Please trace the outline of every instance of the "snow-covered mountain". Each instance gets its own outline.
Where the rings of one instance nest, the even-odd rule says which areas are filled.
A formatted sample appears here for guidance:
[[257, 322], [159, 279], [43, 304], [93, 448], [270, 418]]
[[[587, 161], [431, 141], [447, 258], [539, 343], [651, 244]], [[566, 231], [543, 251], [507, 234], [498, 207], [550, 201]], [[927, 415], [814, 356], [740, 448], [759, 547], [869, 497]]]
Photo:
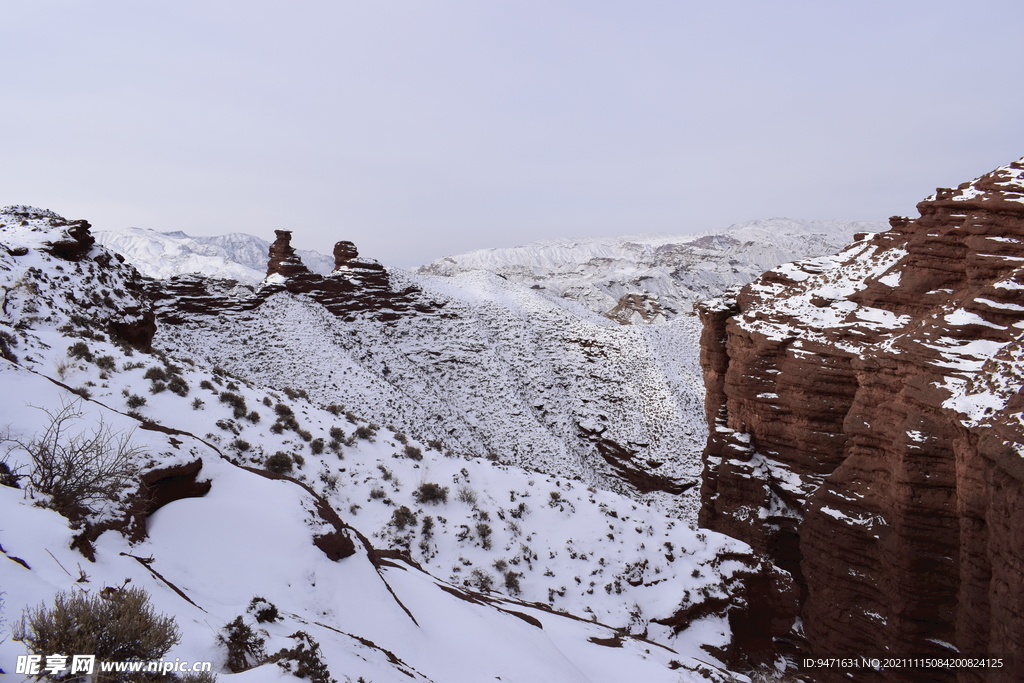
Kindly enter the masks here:
[[[430, 277], [393, 275], [392, 286], [416, 304], [400, 315], [364, 308], [347, 317], [331, 315], [316, 296], [272, 287], [250, 292], [261, 304], [249, 311], [195, 314], [188, 323], [163, 320], [171, 300], [152, 298], [159, 286], [94, 242], [89, 225], [27, 206], [0, 210], [0, 380], [3, 384], [0, 467], [0, 669], [11, 675], [26, 645], [9, 637], [9, 627], [34, 605], [52, 605], [58, 590], [116, 597], [127, 581], [147, 592], [157, 612], [174, 617], [182, 638], [166, 655], [167, 660], [210, 661], [226, 680], [280, 681], [286, 672], [263, 657], [251, 656], [246, 672], [232, 673], [222, 637], [236, 617], [263, 640], [266, 654], [307, 643], [338, 680], [395, 681], [668, 681], [741, 680], [721, 667], [744, 644], [735, 622], [768, 632], [758, 621], [766, 583], [784, 592], [789, 580], [731, 538], [694, 529], [662, 509], [583, 480], [576, 469], [543, 472], [502, 452], [463, 446], [462, 434], [486, 433], [489, 420], [533, 399], [522, 387], [548, 391], [549, 403], [530, 406], [531, 413], [564, 424], [568, 410], [589, 410], [583, 389], [618, 383], [620, 373], [661, 373], [652, 357], [605, 367], [605, 359], [628, 356], [655, 337], [603, 337], [622, 328], [571, 303], [558, 304], [496, 276], [465, 274], [471, 286], [454, 291], [449, 277], [428, 292]], [[74, 448], [75, 436], [106, 433], [128, 445], [125, 468], [89, 497], [68, 496], [39, 470], [54, 424], [66, 435], [48, 443]], [[406, 406], [430, 397], [433, 385], [459, 381], [478, 405], [445, 431], [443, 425], [463, 404], [425, 403], [421, 410], [437, 439], [417, 437], [415, 415], [399, 426], [398, 396], [407, 391]], [[626, 410], [608, 414], [611, 423], [670, 401], [671, 387], [663, 380], [664, 399], [638, 399], [643, 385], [622, 384]], [[592, 447], [611, 448], [609, 435], [647, 429], [641, 427], [576, 424]], [[571, 315], [577, 319], [556, 342], [512, 347], [537, 321], [550, 320], [536, 335], [553, 334]], [[257, 597], [278, 607], [279, 619], [260, 622], [251, 607]], [[590, 368], [595, 384], [573, 385], [581, 368]], [[329, 282], [359, 280], [361, 271], [352, 267]], [[498, 360], [457, 371], [466, 358]], [[439, 300], [420, 313], [416, 298]]]
[[[166, 347], [271, 385], [299, 384], [319, 401], [336, 402], [340, 378], [358, 378], [347, 386], [343, 404], [422, 439], [440, 441], [452, 452], [499, 455], [502, 461], [580, 477], [593, 484], [659, 504], [692, 523], [696, 517], [700, 455], [706, 439], [701, 373], [698, 363], [699, 323], [690, 315], [653, 316], [659, 325], [619, 325], [625, 320], [642, 321], [635, 306], [629, 316], [605, 315], [609, 292], [643, 287], [648, 294], [619, 297], [616, 303], [657, 300], [676, 311], [703, 297], [794, 256], [825, 253], [846, 234], [879, 226], [849, 222], [806, 222], [774, 219], [694, 236], [634, 236], [610, 240], [552, 241], [510, 250], [492, 250], [454, 257], [412, 273], [391, 268], [387, 274], [394, 290], [413, 289], [444, 314], [395, 317], [385, 323], [366, 316], [343, 320], [304, 298], [277, 297], [262, 305], [253, 288], [238, 287], [214, 296], [217, 325], [196, 314], [208, 293], [173, 296], [158, 305], [158, 312], [175, 325], [161, 326], [159, 334]], [[162, 262], [160, 253], [193, 252], [187, 239], [164, 235], [158, 243], [137, 241], [156, 232], [130, 232], [131, 244], [158, 244], [163, 250], [134, 248], [148, 272], [170, 272], [186, 260]], [[255, 271], [254, 240], [235, 236], [217, 244], [222, 258]], [[187, 279], [174, 285], [190, 291], [198, 281]]]
[[[217, 236], [190, 236], [181, 231], [161, 232], [139, 228], [127, 228], [118, 230], [98, 230], [93, 233], [97, 242], [122, 255], [143, 274], [156, 279], [195, 273], [209, 277], [235, 280], [243, 284], [254, 285], [260, 282], [266, 274], [267, 254], [270, 243], [258, 237], [241, 233], [233, 233]], [[325, 274], [333, 270], [333, 259], [314, 251], [298, 251], [304, 262], [313, 272]]]
[[593, 311], [623, 323], [660, 321], [691, 313], [695, 302], [717, 295], [731, 286], [745, 284], [768, 269], [789, 261], [831, 253], [852, 241], [854, 234], [885, 230], [885, 223], [834, 220], [817, 221], [776, 218], [737, 224], [728, 228], [685, 235], [640, 234], [608, 238], [562, 239], [543, 240], [512, 248], [482, 249], [440, 259], [415, 270], [420, 273], [447, 276], [474, 270], [486, 270], [558, 297], [575, 300]]

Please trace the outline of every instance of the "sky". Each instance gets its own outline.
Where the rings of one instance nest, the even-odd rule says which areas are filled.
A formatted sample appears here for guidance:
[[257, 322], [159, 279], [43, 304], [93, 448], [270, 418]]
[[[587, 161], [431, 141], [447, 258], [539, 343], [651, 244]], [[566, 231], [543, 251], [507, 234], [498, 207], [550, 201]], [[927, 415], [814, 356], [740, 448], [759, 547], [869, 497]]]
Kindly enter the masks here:
[[0, 205], [29, 204], [90, 221], [96, 229], [139, 227], [201, 235], [244, 232], [272, 239], [274, 229], [292, 229], [294, 246], [329, 253], [335, 240], [353, 240], [362, 255], [408, 268], [470, 249], [513, 246], [545, 238], [707, 230], [761, 218], [885, 220], [892, 214], [917, 216], [914, 206], [938, 186], [954, 186], [1024, 155], [1024, 89], [1020, 84], [1019, 28], [1024, 25], [1024, 4], [1018, 0], [837, 2], [776, 0], [664, 1], [551, 0], [191, 1], [35, 0], [0, 4]]

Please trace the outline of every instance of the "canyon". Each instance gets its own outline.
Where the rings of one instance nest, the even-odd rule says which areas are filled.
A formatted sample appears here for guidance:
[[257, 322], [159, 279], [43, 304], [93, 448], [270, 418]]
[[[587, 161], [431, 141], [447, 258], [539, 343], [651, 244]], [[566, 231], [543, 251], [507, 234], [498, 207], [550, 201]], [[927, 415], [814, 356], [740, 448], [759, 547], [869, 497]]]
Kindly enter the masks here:
[[[478, 617], [499, 623], [512, 613], [516, 628], [577, 629], [557, 645], [579, 668], [596, 652], [613, 652], [617, 674], [644, 670], [662, 680], [743, 680], [741, 671], [785, 680], [846, 681], [849, 670], [792, 671], [805, 656], [1003, 656], [1000, 670], [856, 670], [855, 681], [1021, 681], [1020, 645], [1024, 638], [1024, 244], [1024, 159], [921, 201], [918, 218], [892, 217], [888, 225], [774, 220], [734, 226], [721, 234], [558, 241], [449, 257], [412, 272], [386, 268], [340, 240], [329, 257], [295, 252], [287, 229], [266, 245], [266, 273], [258, 283], [228, 247], [252, 251], [248, 236], [118, 235], [32, 207], [8, 207], [3, 214], [1, 373], [18, 390], [4, 400], [9, 435], [42, 423], [35, 409], [82, 401], [93, 417], [131, 430], [159, 456], [142, 467], [138, 496], [67, 524], [5, 484], [1, 505], [18, 526], [3, 531], [4, 579], [11, 608], [44, 600], [71, 578], [36, 570], [51, 549], [70, 564], [85, 559], [105, 583], [131, 575], [154, 590], [176, 573], [185, 591], [161, 597], [163, 609], [198, 623], [197, 604], [218, 603], [230, 557], [200, 573], [172, 561], [177, 535], [193, 510], [266, 512], [246, 491], [279, 491], [281, 510], [302, 510], [278, 545], [301, 541], [320, 572], [351, 581], [348, 599], [355, 599], [368, 576], [396, 600], [393, 616], [339, 611], [314, 631], [337, 665], [390, 681], [408, 678], [414, 667], [345, 659], [360, 651], [337, 626], [367, 634], [413, 661], [424, 679], [451, 675], [450, 662], [407, 648], [393, 627], [473, 605]], [[271, 595], [311, 621], [326, 593], [297, 568], [264, 555], [260, 531], [237, 519], [205, 534], [211, 554], [229, 537], [253, 542], [250, 559], [310, 585], [302, 594], [264, 583], [256, 571], [241, 570], [242, 591], [218, 608], [216, 619], [227, 623], [254, 594]], [[247, 280], [155, 268], [153, 278], [97, 238], [182, 252], [181, 269], [197, 264]], [[215, 660], [221, 656], [207, 628], [187, 628], [188, 649]], [[424, 502], [417, 487], [429, 479], [458, 487], [450, 502]], [[510, 680], [527, 680], [556, 659], [531, 655], [530, 664], [502, 670]], [[501, 648], [498, 628], [481, 639], [511, 664], [530, 649]], [[464, 659], [472, 648], [443, 636], [450, 620], [425, 630]], [[28, 465], [16, 447], [0, 459], [22, 474]], [[32, 541], [34, 528], [62, 540], [49, 550]], [[439, 610], [402, 606], [435, 595]], [[759, 245], [773, 229], [787, 250]], [[284, 455], [291, 475], [267, 472]], [[480, 660], [473, 670], [493, 674], [492, 662]], [[579, 679], [603, 680], [595, 667]]]

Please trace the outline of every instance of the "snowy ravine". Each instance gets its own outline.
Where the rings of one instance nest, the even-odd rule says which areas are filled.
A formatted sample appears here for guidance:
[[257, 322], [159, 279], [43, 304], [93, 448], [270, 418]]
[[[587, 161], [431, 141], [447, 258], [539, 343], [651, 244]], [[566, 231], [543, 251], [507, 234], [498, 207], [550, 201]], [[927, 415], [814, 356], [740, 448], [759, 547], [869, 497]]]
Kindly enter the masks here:
[[[660, 509], [583, 481], [574, 471], [546, 474], [485, 457], [489, 452], [446, 448], [448, 443], [385, 427], [399, 411], [388, 404], [393, 395], [375, 390], [382, 380], [348, 360], [363, 352], [323, 342], [328, 357], [315, 356], [324, 328], [287, 327], [291, 334], [314, 330], [298, 348], [337, 385], [333, 399], [316, 395], [318, 385], [282, 365], [274, 381], [207, 363], [203, 353], [184, 353], [193, 329], [158, 330], [149, 348], [152, 321], [137, 272], [91, 241], [87, 226], [38, 209], [11, 207], [0, 211], [0, 348], [1, 416], [6, 485], [0, 486], [0, 620], [0, 669], [10, 674], [24, 646], [10, 638], [10, 626], [28, 607], [51, 602], [57, 590], [97, 591], [126, 582], [145, 589], [159, 612], [174, 616], [183, 636], [167, 657], [212, 662], [224, 680], [283, 680], [287, 674], [271, 663], [231, 675], [217, 636], [237, 615], [265, 633], [268, 653], [295, 644], [287, 636], [302, 629], [320, 643], [324, 660], [339, 681], [675, 681], [744, 680], [720, 667], [732, 641], [729, 614], [749, 605], [745, 578], [767, 574], [783, 584], [787, 578], [752, 556], [747, 546], [722, 535], [696, 530]], [[82, 414], [71, 431], [88, 433], [102, 423], [137, 447], [138, 481], [66, 518], [49, 508], [51, 497], [32, 482], [30, 458], [24, 448], [64, 406]], [[308, 301], [281, 294], [265, 305], [266, 323], [250, 320], [249, 340], [226, 318], [220, 344], [241, 346], [251, 354], [273, 346], [270, 323], [322, 316]], [[278, 606], [284, 620], [258, 625], [246, 608], [257, 595]], [[606, 343], [668, 344], [652, 328]], [[493, 329], [473, 321], [448, 344], [473, 344], [472, 335]], [[513, 353], [511, 339], [527, 331], [510, 325], [495, 353]], [[406, 341], [393, 344], [408, 358], [415, 355], [412, 328]], [[594, 320], [588, 339], [619, 327]], [[455, 353], [429, 339], [428, 352]], [[533, 319], [557, 315], [544, 306]], [[477, 421], [488, 418], [487, 406], [480, 404]], [[475, 297], [495, 294], [480, 286]], [[481, 381], [495, 366], [477, 371]]]

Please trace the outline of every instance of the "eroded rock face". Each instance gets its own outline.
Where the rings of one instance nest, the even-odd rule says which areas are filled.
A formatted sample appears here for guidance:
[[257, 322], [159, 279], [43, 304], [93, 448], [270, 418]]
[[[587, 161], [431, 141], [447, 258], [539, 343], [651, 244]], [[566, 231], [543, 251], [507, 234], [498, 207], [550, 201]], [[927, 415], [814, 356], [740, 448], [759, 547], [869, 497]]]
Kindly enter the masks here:
[[356, 247], [352, 241], [339, 241], [334, 245], [333, 253], [335, 260], [335, 269], [346, 267], [352, 260], [358, 257], [358, 252]]
[[[1019, 653], [1024, 633], [1024, 403], [1019, 391], [1024, 384], [1024, 163], [1021, 159], [954, 190], [942, 189], [918, 205], [920, 219], [892, 218], [890, 231], [865, 236], [839, 254], [777, 267], [732, 296], [706, 303], [701, 311], [705, 326], [701, 348], [710, 436], [705, 453], [701, 524], [745, 540], [794, 575], [801, 589], [803, 627], [808, 651], [824, 654], [886, 653], [949, 654]], [[904, 671], [879, 674], [878, 680], [1020, 680], [1021, 671]]]
[[577, 423], [577, 430], [582, 438], [594, 444], [596, 450], [611, 467], [618, 477], [630, 483], [641, 493], [647, 493], [653, 491], [664, 491], [678, 496], [697, 484], [695, 481], [685, 482], [671, 477], [659, 475], [655, 472], [663, 463], [648, 459], [644, 460], [637, 457], [641, 450], [649, 445], [628, 443], [624, 445], [605, 437], [606, 427], [593, 430]]

